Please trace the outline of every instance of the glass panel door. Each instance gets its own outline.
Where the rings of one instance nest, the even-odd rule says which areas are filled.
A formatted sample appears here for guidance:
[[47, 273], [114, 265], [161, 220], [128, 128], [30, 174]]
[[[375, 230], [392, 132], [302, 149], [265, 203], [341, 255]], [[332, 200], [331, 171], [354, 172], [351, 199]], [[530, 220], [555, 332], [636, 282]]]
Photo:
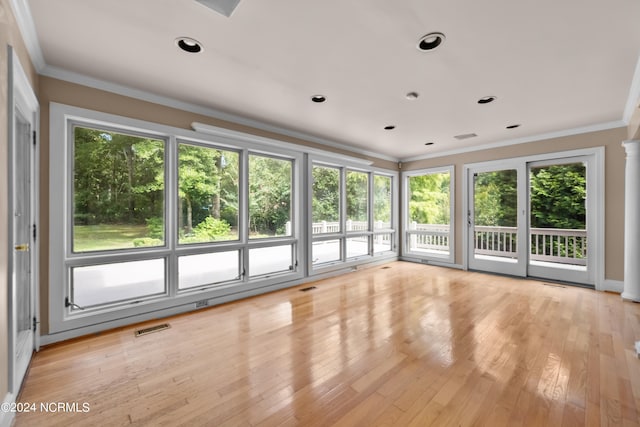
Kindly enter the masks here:
[[528, 276], [583, 283], [591, 283], [588, 261], [587, 190], [587, 179], [589, 158], [582, 157], [545, 162], [530, 163], [528, 168], [529, 182], [529, 254]]
[[526, 252], [523, 252], [526, 247], [521, 230], [524, 204], [521, 195], [525, 191], [518, 191], [521, 185], [523, 170], [520, 166], [515, 165], [511, 168], [503, 169], [471, 169], [469, 175], [469, 184], [470, 194], [468, 216], [469, 236], [469, 267], [473, 269], [490, 271], [498, 273], [522, 276], [526, 275]]

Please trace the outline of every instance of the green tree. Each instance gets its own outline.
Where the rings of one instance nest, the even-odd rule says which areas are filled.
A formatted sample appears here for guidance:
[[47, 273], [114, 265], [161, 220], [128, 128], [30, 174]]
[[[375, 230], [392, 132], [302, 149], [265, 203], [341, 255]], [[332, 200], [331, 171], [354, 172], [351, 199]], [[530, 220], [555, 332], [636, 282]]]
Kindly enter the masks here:
[[381, 221], [384, 223], [390, 223], [392, 216], [392, 181], [391, 177], [379, 175], [374, 175], [374, 192], [373, 197], [374, 221]]
[[474, 211], [475, 224], [481, 226], [498, 226], [513, 227], [517, 226], [517, 170], [500, 170], [502, 171], [483, 172], [475, 174], [474, 179]]
[[164, 202], [164, 142], [135, 136], [92, 129], [78, 127], [74, 129], [74, 212], [76, 224], [127, 223], [145, 224], [146, 218], [156, 216], [163, 217]]
[[312, 190], [313, 194], [312, 201], [312, 222], [320, 222], [324, 221], [331, 222], [335, 222], [339, 221], [340, 192], [340, 171], [336, 168], [320, 166], [314, 166], [312, 172], [313, 177]]
[[546, 166], [531, 169], [530, 178], [531, 193], [530, 197], [531, 213], [531, 226], [536, 228], [586, 229], [586, 167], [580, 163], [575, 164]]
[[368, 180], [369, 176], [368, 173], [355, 171], [348, 171], [346, 174], [346, 201], [347, 219], [353, 221], [364, 222], [368, 221], [368, 187]]
[[[238, 153], [229, 151], [224, 151], [213, 148], [183, 144], [179, 144], [178, 188], [179, 196], [179, 223], [181, 227], [181, 236], [188, 236], [193, 235], [195, 226], [203, 223], [212, 224], [206, 221], [210, 218], [221, 220], [222, 213], [226, 211], [226, 215], [234, 218], [233, 214], [229, 215], [229, 210], [237, 212], [238, 174]], [[225, 230], [225, 227], [219, 227], [215, 230]], [[206, 233], [199, 233], [206, 238]]]
[[249, 213], [250, 227], [255, 233], [272, 236], [284, 234], [286, 223], [291, 220], [292, 161], [280, 159], [256, 155], [249, 155]]
[[441, 172], [409, 177], [409, 214], [410, 220], [422, 224], [450, 224], [450, 174], [447, 172]]

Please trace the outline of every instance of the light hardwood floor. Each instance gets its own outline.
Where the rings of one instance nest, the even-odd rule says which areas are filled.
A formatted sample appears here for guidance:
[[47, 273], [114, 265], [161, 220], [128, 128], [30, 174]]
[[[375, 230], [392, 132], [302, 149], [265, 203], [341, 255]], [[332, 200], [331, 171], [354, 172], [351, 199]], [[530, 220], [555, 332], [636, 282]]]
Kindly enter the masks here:
[[[24, 402], [73, 402], [90, 404], [87, 413], [21, 413], [16, 416], [16, 426], [202, 425], [219, 426], [449, 426], [485, 425], [490, 426], [631, 426], [640, 423], [640, 362], [632, 348], [635, 341], [640, 339], [640, 305], [621, 301], [620, 295], [517, 279], [402, 262], [396, 262], [313, 283], [315, 290], [299, 292], [306, 285], [163, 320], [137, 325], [43, 348], [35, 357], [19, 401]], [[135, 338], [133, 330], [165, 322], [171, 323], [171, 329]]]

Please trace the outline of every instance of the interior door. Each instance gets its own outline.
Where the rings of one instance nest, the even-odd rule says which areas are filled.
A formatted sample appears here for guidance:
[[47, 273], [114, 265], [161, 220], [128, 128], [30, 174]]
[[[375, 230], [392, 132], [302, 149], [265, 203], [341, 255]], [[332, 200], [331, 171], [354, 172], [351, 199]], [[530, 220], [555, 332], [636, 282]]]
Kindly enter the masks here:
[[17, 108], [14, 121], [13, 170], [13, 240], [12, 293], [13, 316], [15, 389], [19, 388], [32, 356], [34, 348], [34, 331], [33, 324], [35, 303], [31, 273], [32, 228], [31, 201], [31, 158], [32, 124]]
[[521, 163], [511, 162], [502, 162], [480, 167], [473, 167], [468, 170], [468, 210], [467, 214], [468, 232], [468, 264], [470, 269], [520, 276], [526, 276], [526, 215], [526, 200], [523, 186], [524, 168]]
[[9, 126], [8, 170], [9, 184], [8, 206], [9, 220], [9, 317], [9, 341], [9, 392], [14, 395], [18, 394], [33, 353], [38, 348], [37, 323], [37, 254], [35, 228], [37, 212], [37, 172], [35, 168], [37, 156], [37, 149], [35, 145], [35, 131], [38, 121], [39, 105], [25, 73], [10, 45], [8, 51], [8, 77], [9, 97], [7, 122]]

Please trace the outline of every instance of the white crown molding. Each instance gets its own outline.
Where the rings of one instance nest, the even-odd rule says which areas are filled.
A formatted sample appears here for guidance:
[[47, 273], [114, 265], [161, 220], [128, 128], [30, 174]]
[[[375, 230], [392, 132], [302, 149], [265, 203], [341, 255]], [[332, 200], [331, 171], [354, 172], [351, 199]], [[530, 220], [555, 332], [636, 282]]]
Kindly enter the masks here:
[[513, 139], [510, 139], [497, 142], [484, 144], [479, 146], [467, 147], [435, 153], [405, 158], [399, 161], [403, 163], [413, 161], [436, 158], [465, 153], [505, 147], [508, 146], [521, 144], [568, 136], [570, 136], [599, 131], [618, 128], [628, 126], [623, 120], [615, 121], [597, 124], [581, 127], [551, 132]]
[[629, 93], [627, 101], [623, 115], [623, 121], [628, 125], [630, 121], [634, 111], [637, 108], [640, 101], [640, 56], [636, 65], [636, 66]]
[[[334, 159], [340, 159], [346, 162], [354, 163], [360, 165], [372, 165], [374, 161], [333, 152], [330, 152], [312, 147], [305, 146], [253, 135], [250, 140], [263, 144], [285, 149], [300, 151], [305, 153], [328, 157]], [[246, 133], [201, 123], [193, 122], [192, 129], [197, 132], [219, 137], [243, 140], [247, 139]]]
[[35, 24], [26, 0], [11, 0], [10, 4], [18, 26], [32, 62], [38, 73], [39, 73], [44, 69], [46, 65], [42, 51], [39, 43]]
[[46, 65], [40, 74], [53, 78], [117, 94], [145, 101], [202, 115], [257, 129], [316, 143], [329, 147], [345, 150], [353, 153], [384, 160], [398, 162], [397, 158], [374, 152], [357, 148], [346, 144], [342, 144], [312, 135], [269, 124], [261, 121], [247, 118], [208, 107], [182, 101], [126, 86], [90, 77], [56, 67]]

